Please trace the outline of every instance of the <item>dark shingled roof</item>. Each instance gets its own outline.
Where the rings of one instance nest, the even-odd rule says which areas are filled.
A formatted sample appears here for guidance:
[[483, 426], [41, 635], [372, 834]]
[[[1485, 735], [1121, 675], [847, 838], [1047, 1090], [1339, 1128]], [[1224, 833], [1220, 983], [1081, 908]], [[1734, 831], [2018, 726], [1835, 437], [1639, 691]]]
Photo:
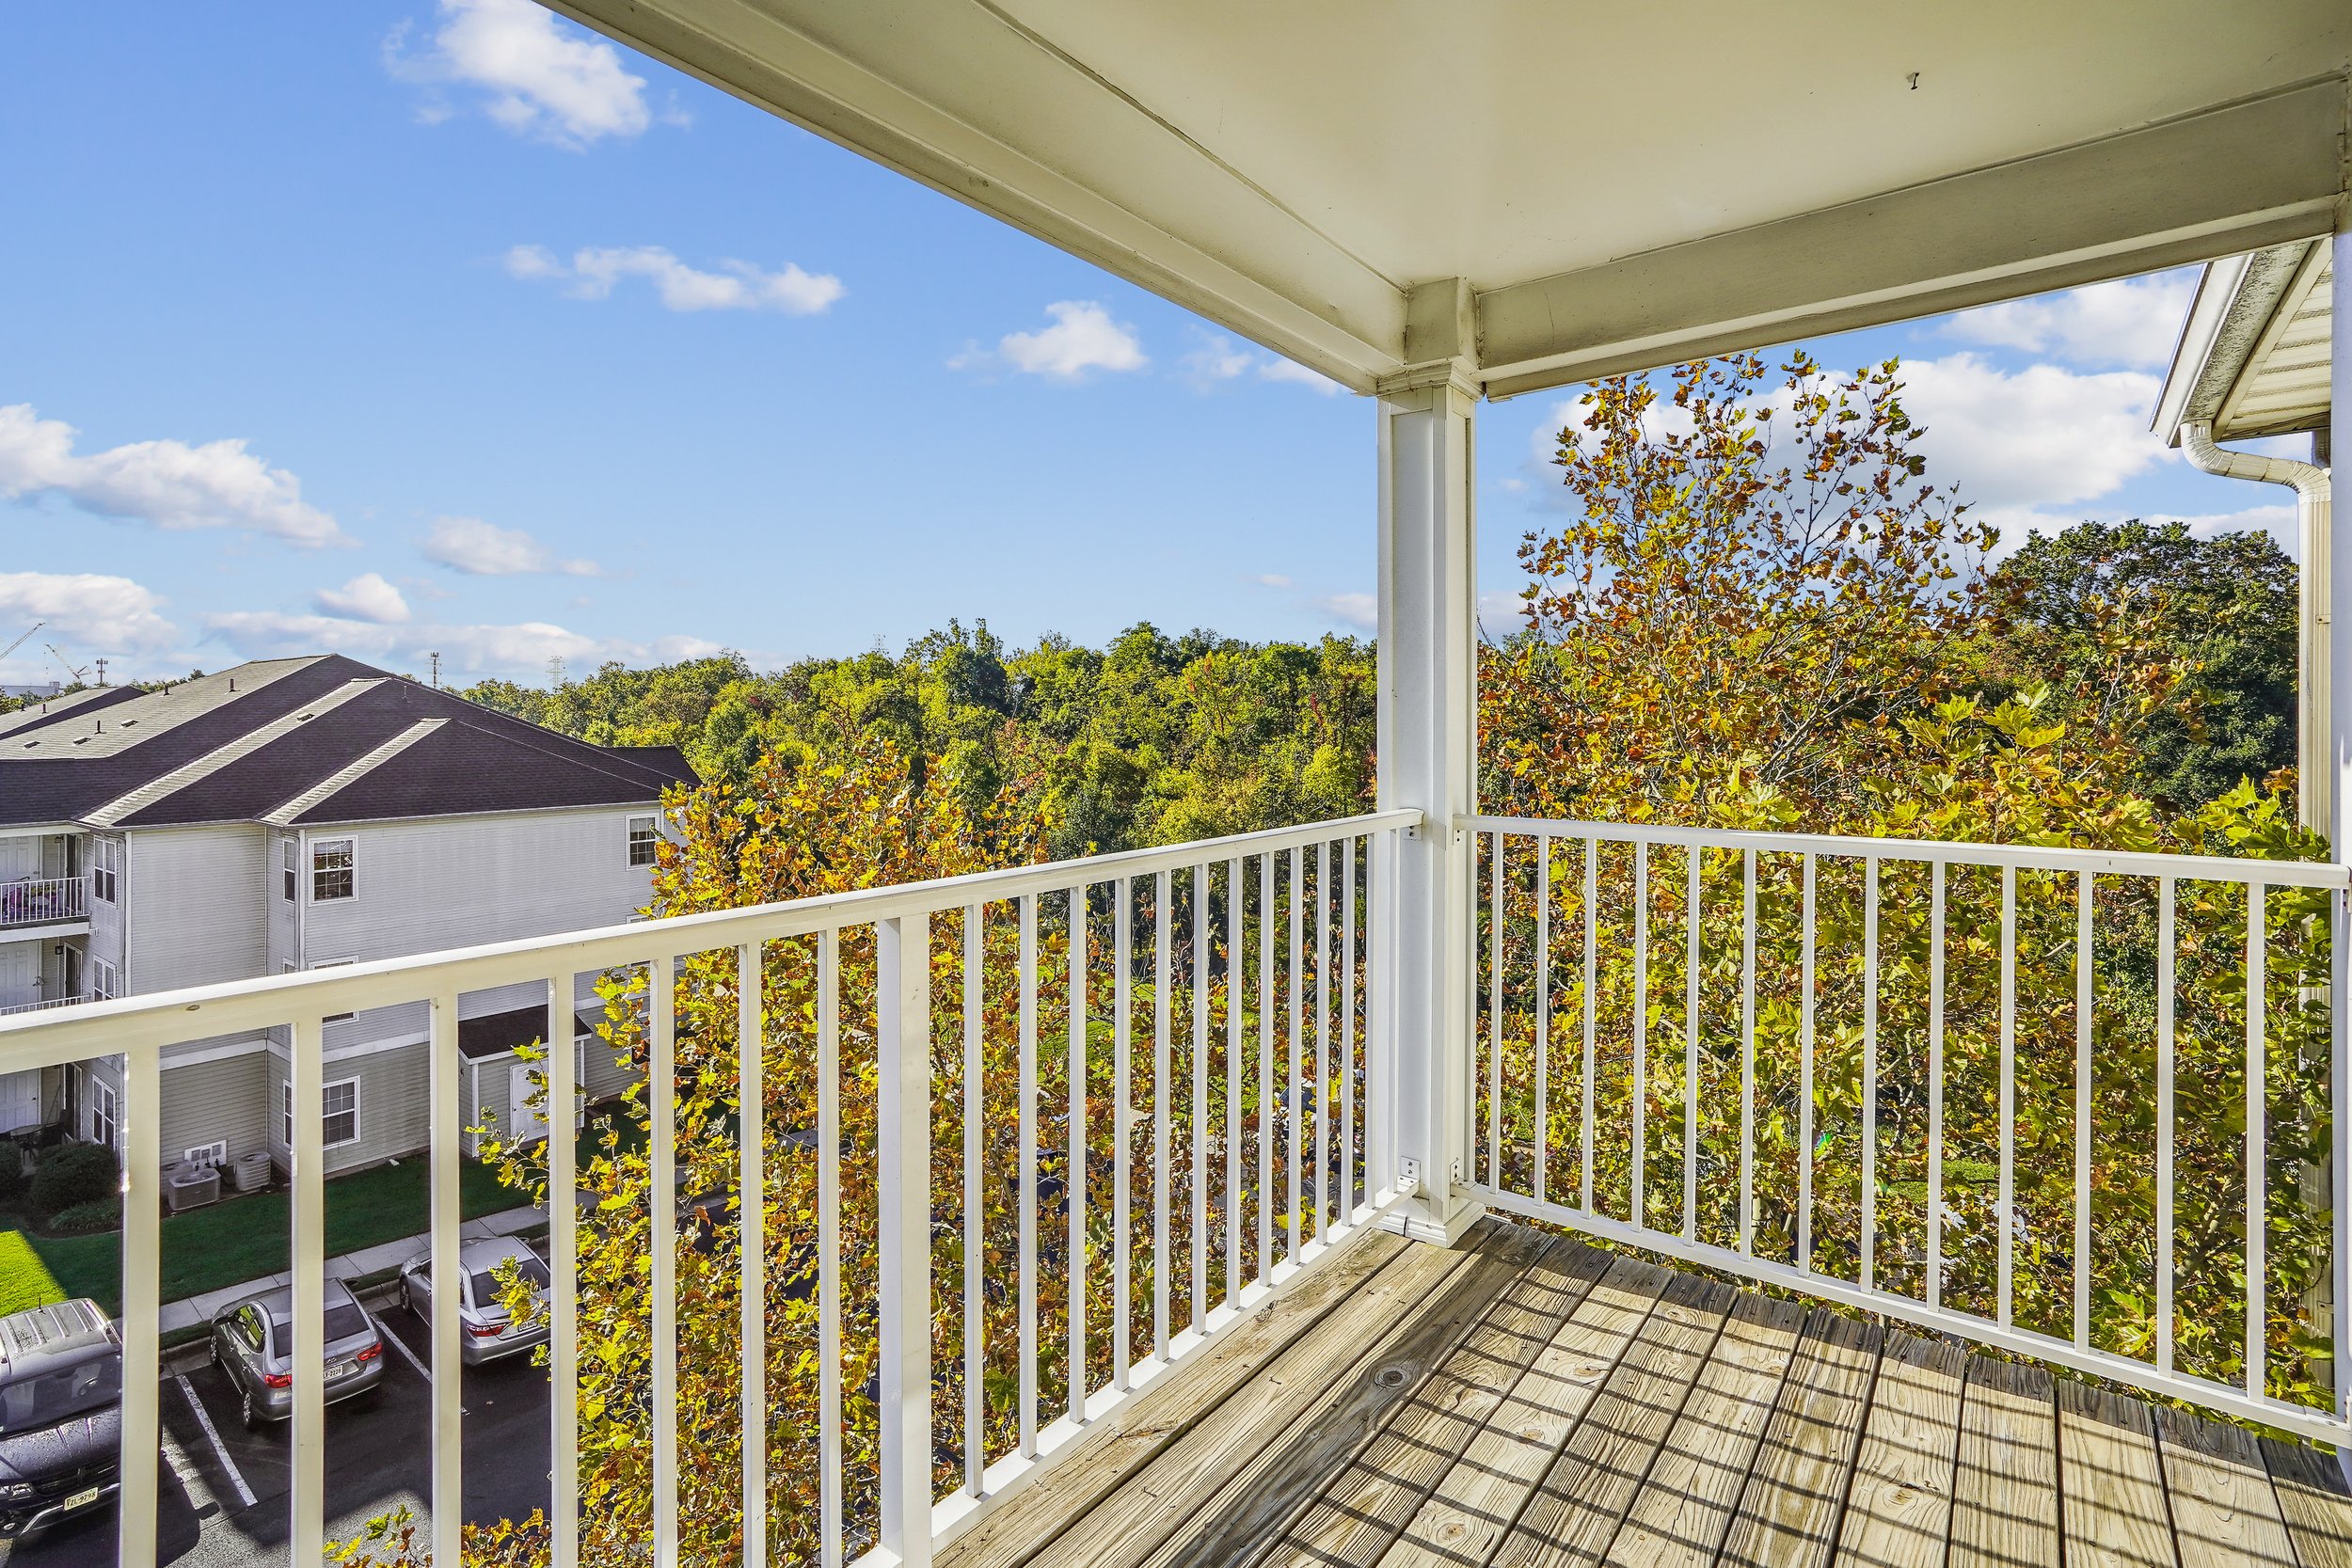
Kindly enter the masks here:
[[[116, 824], [130, 827], [269, 819], [294, 825], [580, 806], [651, 803], [671, 786], [696, 781], [675, 748], [600, 749], [336, 655], [314, 659], [249, 665], [163, 692], [117, 699], [98, 720], [87, 706], [40, 727], [0, 733], [0, 825], [85, 819], [113, 804]], [[126, 805], [124, 798], [161, 780], [169, 784]], [[85, 736], [65, 727], [86, 719], [93, 728]], [[257, 735], [283, 720], [279, 732], [256, 740]]]
[[[459, 1022], [458, 1047], [462, 1059], [479, 1060], [509, 1053], [523, 1045], [544, 1041], [548, 1010], [542, 1004]], [[596, 1016], [583, 1012], [575, 1016], [576, 1034], [594, 1034]]]

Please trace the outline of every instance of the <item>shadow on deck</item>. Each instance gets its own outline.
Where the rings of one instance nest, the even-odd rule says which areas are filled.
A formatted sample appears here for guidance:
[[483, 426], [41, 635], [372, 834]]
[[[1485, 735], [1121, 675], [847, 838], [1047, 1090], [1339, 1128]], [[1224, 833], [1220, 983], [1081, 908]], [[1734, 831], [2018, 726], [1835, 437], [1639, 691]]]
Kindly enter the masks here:
[[2058, 1568], [2060, 1562], [2352, 1568], [2352, 1508], [2331, 1454], [2254, 1436], [1933, 1340], [1765, 1298], [1491, 1219], [1454, 1251], [1370, 1234], [1089, 1437], [1088, 1444], [943, 1553], [943, 1568], [1294, 1564], [1621, 1564], [1632, 1568], [1712, 1564]]

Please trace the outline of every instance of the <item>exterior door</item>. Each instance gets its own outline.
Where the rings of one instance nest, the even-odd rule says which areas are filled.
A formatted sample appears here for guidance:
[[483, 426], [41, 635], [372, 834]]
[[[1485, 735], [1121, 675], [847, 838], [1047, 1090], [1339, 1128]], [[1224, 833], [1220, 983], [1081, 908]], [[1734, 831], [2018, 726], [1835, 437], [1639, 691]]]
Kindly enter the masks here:
[[41, 1123], [41, 1070], [36, 1069], [0, 1074], [0, 1134], [26, 1128], [38, 1128]]
[[42, 1000], [40, 986], [40, 943], [32, 942], [0, 942], [0, 1007], [28, 1005]]
[[[546, 1136], [544, 1095], [534, 1081], [545, 1069], [516, 1064], [509, 1069], [509, 1125], [512, 1136], [518, 1140], [536, 1140]], [[538, 1102], [532, 1101], [534, 1093], [541, 1095]]]

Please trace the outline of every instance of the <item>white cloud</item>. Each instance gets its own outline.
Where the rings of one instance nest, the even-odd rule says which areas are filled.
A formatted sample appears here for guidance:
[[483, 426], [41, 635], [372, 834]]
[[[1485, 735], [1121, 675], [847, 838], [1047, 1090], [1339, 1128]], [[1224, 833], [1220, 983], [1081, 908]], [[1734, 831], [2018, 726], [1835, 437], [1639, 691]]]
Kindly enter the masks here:
[[330, 515], [301, 500], [299, 479], [248, 452], [244, 438], [225, 439], [194, 446], [171, 438], [136, 442], [82, 455], [73, 451], [78, 431], [60, 420], [40, 419], [31, 404], [0, 405], [0, 497], [13, 499], [51, 492], [85, 512], [174, 530], [232, 528], [308, 546], [352, 543]]
[[1075, 382], [1096, 370], [1122, 372], [1138, 370], [1150, 363], [1132, 327], [1114, 322], [1104, 307], [1091, 301], [1059, 301], [1045, 308], [1055, 324], [1033, 332], [1006, 334], [993, 352], [970, 347], [948, 362], [952, 369], [982, 368], [1001, 364], [1019, 372]]
[[2109, 494], [2152, 466], [2173, 458], [2145, 425], [2159, 385], [2155, 377], [2133, 371], [2081, 374], [2054, 364], [2034, 364], [2013, 372], [1999, 370], [1972, 353], [1908, 362], [1902, 368], [1904, 406], [1926, 432], [1916, 450], [1927, 457], [1927, 479], [1940, 484], [1959, 481], [1962, 499], [1985, 509], [2081, 502]]
[[772, 310], [794, 315], [821, 314], [846, 292], [836, 276], [810, 274], [795, 263], [772, 273], [744, 261], [724, 260], [716, 273], [691, 268], [662, 246], [580, 248], [567, 263], [542, 245], [515, 245], [503, 258], [509, 275], [524, 280], [560, 282], [568, 297], [585, 300], [608, 299], [620, 279], [631, 277], [648, 278], [665, 308], [674, 311], [729, 309]]
[[2000, 539], [1992, 554], [2002, 557], [2023, 544], [2030, 532], [2051, 537], [2085, 520], [2118, 522], [2132, 515], [2153, 527], [2179, 521], [2197, 538], [2212, 538], [2233, 532], [2265, 531], [2289, 558], [2299, 561], [2301, 553], [2296, 508], [2292, 501], [2253, 506], [2242, 511], [2221, 514], [2188, 515], [2156, 510], [2123, 512], [2107, 507], [2090, 515], [2048, 512], [2029, 507], [1994, 509], [1980, 515], [1997, 529]]
[[62, 642], [78, 657], [83, 654], [114, 656], [166, 648], [178, 637], [178, 629], [159, 612], [164, 600], [145, 587], [127, 578], [92, 574], [0, 573], [0, 636], [12, 640], [38, 621], [42, 626], [15, 655], [18, 661], [40, 662], [47, 641]]
[[1197, 390], [1207, 392], [1221, 385], [1253, 374], [1258, 380], [1304, 386], [1329, 396], [1346, 389], [1338, 383], [1300, 364], [1273, 356], [1261, 356], [1221, 335], [1202, 334], [1199, 345], [1179, 360], [1181, 377]]
[[646, 130], [654, 118], [644, 99], [645, 79], [628, 71], [616, 46], [558, 18], [532, 0], [439, 0], [440, 22], [426, 53], [412, 56], [405, 51], [405, 23], [386, 40], [385, 62], [393, 76], [429, 89], [419, 114], [428, 124], [448, 119], [453, 110], [439, 89], [450, 86], [476, 90], [482, 111], [509, 131], [576, 150], [606, 136], [633, 137]]
[[1351, 592], [1324, 595], [1314, 600], [1314, 608], [1327, 617], [1361, 631], [1373, 632], [1377, 630], [1377, 600], [1372, 593]]
[[1294, 586], [1293, 580], [1289, 576], [1279, 574], [1253, 574], [1246, 579], [1264, 587], [1279, 590], [1287, 590]]
[[1345, 389], [1341, 384], [1301, 364], [1284, 358], [1269, 358], [1260, 364], [1257, 372], [1260, 379], [1271, 382], [1300, 385], [1326, 395], [1335, 395]]
[[388, 625], [408, 621], [412, 611], [399, 589], [376, 573], [370, 572], [350, 579], [339, 589], [320, 589], [313, 594], [313, 603], [324, 614]]
[[694, 636], [668, 636], [648, 642], [587, 636], [550, 623], [394, 625], [342, 616], [269, 611], [240, 611], [207, 616], [206, 628], [212, 636], [244, 657], [277, 657], [328, 651], [373, 661], [421, 667], [428, 653], [439, 653], [444, 676], [515, 675], [535, 678], [554, 657], [574, 664], [618, 660], [636, 665], [707, 657], [722, 651], [721, 645]]
[[562, 560], [527, 531], [517, 529], [504, 529], [474, 517], [446, 516], [437, 519], [420, 551], [430, 561], [473, 576], [503, 576], [548, 574], [592, 577], [603, 575], [596, 562], [583, 559]]
[[1256, 361], [1251, 354], [1224, 336], [1205, 335], [1197, 347], [1183, 356], [1179, 363], [1184, 379], [1197, 389], [1207, 390], [1215, 386], [1247, 374]]
[[2143, 277], [2128, 278], [1961, 311], [1944, 324], [1943, 331], [1964, 341], [2049, 355], [2079, 365], [2155, 368], [2168, 364], [2196, 285], [2194, 272], [2180, 270]]

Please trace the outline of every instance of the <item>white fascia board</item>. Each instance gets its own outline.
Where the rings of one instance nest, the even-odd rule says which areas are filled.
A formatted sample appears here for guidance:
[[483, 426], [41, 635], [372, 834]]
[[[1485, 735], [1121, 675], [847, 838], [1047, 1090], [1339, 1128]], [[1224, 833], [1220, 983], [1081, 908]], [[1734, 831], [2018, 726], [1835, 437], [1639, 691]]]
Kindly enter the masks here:
[[66, 836], [78, 836], [88, 831], [80, 823], [69, 821], [40, 824], [29, 824], [0, 827], [0, 839], [13, 839], [30, 837]]
[[2253, 259], [2250, 252], [2208, 263], [2201, 276], [2151, 421], [2151, 431], [2166, 438], [2168, 446], [2178, 446], [2180, 428], [2192, 395], [2206, 377], [2221, 333]]
[[1510, 396], [1666, 363], [1875, 325], [2326, 234], [2344, 186], [2344, 78], [2333, 76], [2243, 103], [1821, 211], [1480, 293], [1481, 359], [1491, 396]]
[[[952, 0], [890, 7], [832, 6], [806, 0], [547, 0], [556, 11], [1147, 289], [1362, 393], [1404, 363], [1405, 291], [1172, 126], [1057, 49], [991, 8]], [[982, 82], [995, 100], [1018, 103], [1040, 145], [1017, 148], [941, 106]], [[889, 79], [851, 56], [890, 60]], [[1090, 177], [1056, 166], [1086, 165]]]

